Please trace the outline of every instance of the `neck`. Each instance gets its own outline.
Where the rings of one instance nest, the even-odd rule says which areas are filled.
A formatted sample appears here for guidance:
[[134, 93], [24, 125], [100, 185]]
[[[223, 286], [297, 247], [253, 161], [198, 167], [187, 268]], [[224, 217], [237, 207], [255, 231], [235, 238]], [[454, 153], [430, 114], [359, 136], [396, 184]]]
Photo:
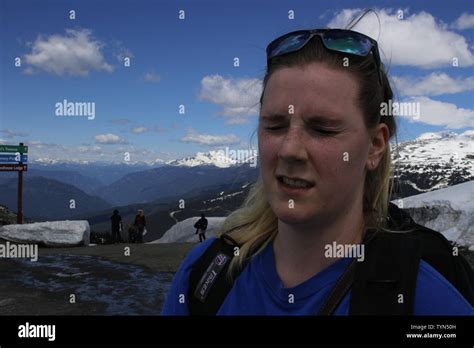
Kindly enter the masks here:
[[362, 210], [351, 209], [350, 211], [342, 212], [337, 216], [316, 223], [304, 225], [297, 225], [287, 224], [278, 219], [278, 232], [275, 238], [273, 247], [277, 272], [285, 287], [293, 287], [307, 280], [326, 267], [337, 260], [337, 258], [326, 258], [324, 253], [326, 245], [339, 244], [356, 244], [361, 242], [365, 226], [363, 217]]

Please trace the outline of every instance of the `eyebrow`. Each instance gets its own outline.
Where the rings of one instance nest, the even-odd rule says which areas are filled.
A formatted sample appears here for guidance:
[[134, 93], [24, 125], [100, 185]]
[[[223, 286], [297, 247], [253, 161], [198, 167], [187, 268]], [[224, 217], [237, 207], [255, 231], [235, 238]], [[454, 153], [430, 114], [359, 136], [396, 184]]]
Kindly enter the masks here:
[[[304, 118], [305, 124], [312, 125], [338, 126], [344, 123], [342, 120], [331, 119], [323, 116], [318, 115], [309, 116]], [[287, 115], [275, 113], [276, 114], [269, 114], [261, 115], [260, 118], [264, 120], [271, 121], [285, 121], [291, 117], [291, 115]]]

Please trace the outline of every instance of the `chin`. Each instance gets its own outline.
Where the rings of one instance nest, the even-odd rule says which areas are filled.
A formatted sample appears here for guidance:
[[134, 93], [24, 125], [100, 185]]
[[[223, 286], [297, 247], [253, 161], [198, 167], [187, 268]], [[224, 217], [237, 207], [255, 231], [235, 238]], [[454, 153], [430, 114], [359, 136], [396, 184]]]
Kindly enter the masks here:
[[296, 208], [296, 205], [294, 209], [288, 208], [288, 204], [283, 203], [279, 202], [276, 206], [272, 204], [271, 206], [274, 213], [279, 220], [287, 224], [291, 224], [293, 225], [309, 223], [314, 221], [315, 215], [313, 210], [313, 214], [307, 209], [301, 209]]

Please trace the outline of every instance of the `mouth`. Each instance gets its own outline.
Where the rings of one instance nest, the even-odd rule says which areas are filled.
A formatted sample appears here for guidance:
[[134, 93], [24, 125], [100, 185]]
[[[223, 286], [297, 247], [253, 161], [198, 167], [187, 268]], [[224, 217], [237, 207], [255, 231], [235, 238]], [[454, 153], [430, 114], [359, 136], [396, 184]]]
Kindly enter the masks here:
[[300, 192], [308, 190], [314, 186], [314, 182], [302, 178], [294, 177], [290, 177], [282, 175], [276, 175], [276, 177], [280, 187], [285, 191], [292, 191], [292, 193], [296, 192]]

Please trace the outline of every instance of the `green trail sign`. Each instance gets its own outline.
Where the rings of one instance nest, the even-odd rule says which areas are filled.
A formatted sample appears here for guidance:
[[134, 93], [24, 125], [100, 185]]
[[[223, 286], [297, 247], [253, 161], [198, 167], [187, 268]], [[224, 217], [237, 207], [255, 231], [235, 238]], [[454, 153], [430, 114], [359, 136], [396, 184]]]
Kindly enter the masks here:
[[28, 153], [28, 146], [16, 145], [0, 145], [0, 153], [18, 153], [16, 152], [23, 153]]

